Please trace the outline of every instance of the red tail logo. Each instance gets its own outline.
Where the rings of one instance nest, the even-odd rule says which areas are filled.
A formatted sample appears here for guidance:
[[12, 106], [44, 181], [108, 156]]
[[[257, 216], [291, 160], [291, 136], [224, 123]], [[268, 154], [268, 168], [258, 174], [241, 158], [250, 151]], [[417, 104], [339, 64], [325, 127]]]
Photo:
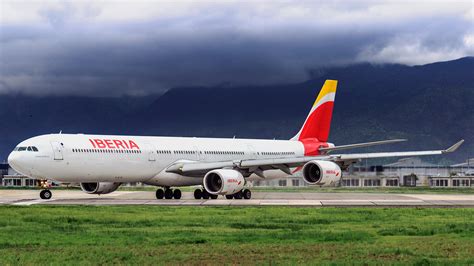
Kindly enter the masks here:
[[305, 148], [305, 155], [318, 155], [320, 146], [327, 146], [328, 137], [329, 137], [332, 114], [337, 86], [337, 80], [326, 80], [304, 123], [302, 127], [296, 136], [291, 139], [294, 140], [301, 141]]

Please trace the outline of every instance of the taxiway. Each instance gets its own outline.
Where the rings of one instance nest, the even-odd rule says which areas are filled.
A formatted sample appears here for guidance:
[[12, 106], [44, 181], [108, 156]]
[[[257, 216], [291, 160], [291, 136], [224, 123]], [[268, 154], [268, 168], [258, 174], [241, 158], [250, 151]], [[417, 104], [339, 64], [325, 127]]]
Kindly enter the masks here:
[[184, 192], [181, 200], [156, 200], [152, 191], [119, 191], [105, 195], [91, 195], [75, 190], [53, 190], [54, 197], [49, 200], [40, 200], [38, 194], [40, 190], [0, 190], [0, 205], [22, 205], [26, 206], [38, 204], [47, 205], [151, 205], [184, 206], [301, 206], [324, 207], [418, 207], [474, 207], [474, 194], [405, 194], [383, 193], [323, 193], [301, 192], [253, 192], [252, 200], [228, 200], [222, 197], [214, 200], [194, 200], [192, 192]]

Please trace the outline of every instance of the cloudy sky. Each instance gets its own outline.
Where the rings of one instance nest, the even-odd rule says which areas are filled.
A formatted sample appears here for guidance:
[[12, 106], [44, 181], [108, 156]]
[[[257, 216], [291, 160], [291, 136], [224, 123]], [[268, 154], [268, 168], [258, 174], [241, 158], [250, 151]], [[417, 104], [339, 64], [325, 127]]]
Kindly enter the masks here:
[[225, 83], [234, 85], [287, 83], [303, 81], [308, 78], [309, 70], [358, 62], [420, 64], [474, 55], [474, 1], [423, 1], [419, 0], [395, 1], [346, 0], [318, 1], [127, 1], [47, 1], [2, 0], [0, 23], [0, 94], [10, 93], [114, 96], [125, 95], [139, 95], [163, 91], [171, 87], [204, 85], [211, 86]]

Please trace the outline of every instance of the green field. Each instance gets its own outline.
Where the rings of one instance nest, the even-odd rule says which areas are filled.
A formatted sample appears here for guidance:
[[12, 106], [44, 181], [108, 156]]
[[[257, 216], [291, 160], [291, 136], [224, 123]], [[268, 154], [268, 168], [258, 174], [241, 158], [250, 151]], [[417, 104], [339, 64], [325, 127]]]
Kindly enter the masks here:
[[180, 264], [188, 263], [199, 264], [341, 264], [474, 264], [474, 209], [398, 208], [306, 208], [272, 207], [182, 207], [136, 206], [87, 207], [83, 206], [34, 206], [26, 207], [0, 206], [0, 265], [11, 264]]

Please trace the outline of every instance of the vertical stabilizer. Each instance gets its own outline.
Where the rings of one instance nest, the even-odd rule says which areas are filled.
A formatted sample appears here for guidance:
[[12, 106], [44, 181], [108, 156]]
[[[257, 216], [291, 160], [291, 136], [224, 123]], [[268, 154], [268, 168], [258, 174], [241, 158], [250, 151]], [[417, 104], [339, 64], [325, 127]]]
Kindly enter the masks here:
[[338, 80], [326, 80], [303, 125], [298, 134], [291, 139], [292, 140], [316, 139], [322, 142], [327, 142], [329, 135], [331, 122], [334, 103]]

